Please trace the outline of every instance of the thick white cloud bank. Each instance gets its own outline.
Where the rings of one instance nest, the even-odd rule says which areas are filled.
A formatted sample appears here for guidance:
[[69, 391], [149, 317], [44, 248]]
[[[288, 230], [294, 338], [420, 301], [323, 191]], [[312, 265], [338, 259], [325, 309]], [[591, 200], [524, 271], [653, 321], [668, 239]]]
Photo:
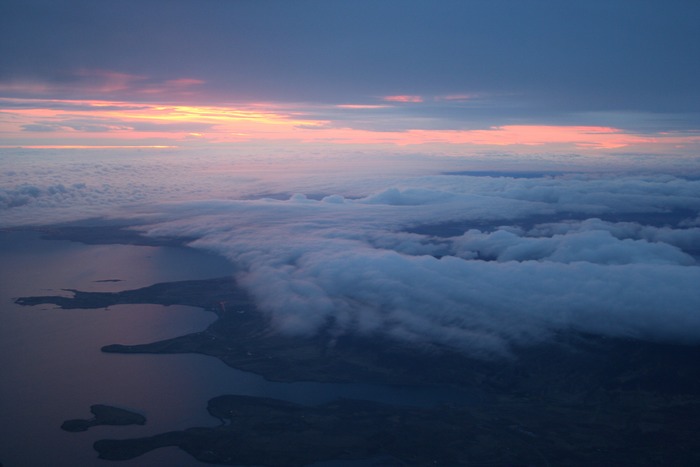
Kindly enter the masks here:
[[498, 176], [444, 175], [440, 172], [462, 168], [457, 162], [417, 157], [399, 160], [401, 171], [392, 169], [391, 161], [372, 166], [308, 161], [278, 168], [259, 160], [256, 165], [236, 165], [223, 159], [129, 160], [133, 171], [112, 160], [80, 166], [47, 165], [18, 188], [5, 186], [0, 202], [6, 225], [29, 224], [31, 219], [74, 219], [94, 216], [135, 219], [147, 235], [196, 237], [191, 246], [219, 252], [238, 266], [237, 280], [247, 288], [278, 332], [305, 335], [326, 331], [331, 337], [347, 333], [387, 336], [421, 345], [445, 346], [478, 356], [506, 355], [513, 346], [544, 342], [558, 332], [576, 331], [608, 336], [700, 344], [700, 181], [672, 175], [580, 172], [525, 178]]

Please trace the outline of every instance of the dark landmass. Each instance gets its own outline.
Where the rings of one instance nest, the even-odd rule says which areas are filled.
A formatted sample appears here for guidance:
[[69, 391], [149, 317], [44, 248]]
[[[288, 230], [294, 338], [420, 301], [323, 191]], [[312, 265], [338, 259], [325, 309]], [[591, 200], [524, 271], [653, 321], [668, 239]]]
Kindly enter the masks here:
[[700, 393], [700, 377], [696, 377], [697, 364], [700, 360], [700, 346], [673, 345], [626, 339], [615, 339], [571, 333], [558, 335], [548, 343], [515, 349], [512, 358], [472, 358], [452, 350], [435, 346], [401, 342], [377, 336], [338, 336], [321, 333], [312, 337], [289, 336], [274, 332], [270, 327], [267, 315], [258, 311], [245, 292], [237, 286], [233, 277], [161, 283], [143, 288], [118, 292], [87, 292], [68, 289], [74, 297], [52, 296], [20, 297], [15, 302], [22, 305], [54, 304], [63, 309], [105, 308], [112, 305], [142, 303], [199, 307], [216, 313], [219, 319], [203, 331], [157, 342], [137, 345], [110, 345], [103, 347], [102, 351], [118, 353], [198, 353], [217, 357], [230, 366], [259, 374], [272, 381], [375, 382], [394, 384], [448, 384], [485, 388], [491, 391], [528, 393], [530, 389], [548, 383], [557, 388], [570, 385], [572, 392], [586, 376], [605, 383], [602, 389], [613, 389], [624, 386], [658, 391], [668, 386], [671, 392], [683, 388], [683, 393]]
[[92, 245], [115, 244], [147, 246], [184, 246], [195, 238], [177, 237], [148, 237], [137, 231], [131, 229], [127, 226], [110, 224], [106, 225], [74, 225], [70, 224], [28, 228], [21, 228], [21, 230], [29, 230], [39, 232], [44, 240], [65, 240]]
[[90, 427], [102, 425], [144, 425], [147, 419], [142, 415], [122, 409], [106, 405], [91, 405], [90, 410], [94, 417], [91, 419], [78, 419], [68, 420], [63, 423], [61, 427], [64, 431], [79, 432], [88, 430]]
[[389, 406], [365, 401], [341, 400], [319, 406], [308, 407], [277, 400], [239, 396], [220, 396], [209, 401], [208, 412], [222, 421], [222, 426], [193, 428], [136, 439], [97, 441], [94, 445], [100, 458], [114, 460], [132, 459], [156, 448], [176, 446], [203, 462], [233, 465], [300, 466], [324, 460], [366, 459], [387, 456], [397, 460], [396, 465], [541, 465], [618, 465], [698, 465], [697, 432], [700, 427], [700, 403], [690, 404], [680, 400], [647, 406], [641, 411], [629, 411], [643, 402], [621, 396], [591, 410], [573, 405], [551, 406], [536, 400], [503, 399], [500, 404], [487, 407], [443, 407], [428, 409]]
[[[473, 358], [445, 348], [409, 344], [375, 336], [331, 336], [328, 332], [306, 338], [285, 336], [271, 330], [267, 316], [259, 311], [232, 278], [154, 284], [150, 287], [113, 293], [73, 291], [73, 298], [54, 296], [18, 298], [17, 303], [27, 305], [51, 303], [63, 308], [101, 308], [116, 304], [155, 303], [197, 306], [214, 312], [220, 317], [204, 331], [149, 344], [105, 346], [102, 351], [124, 353], [198, 353], [217, 357], [230, 366], [261, 375], [275, 381], [362, 382], [408, 385], [452, 385], [490, 396], [474, 404], [427, 409], [382, 406], [369, 402], [343, 401], [316, 407], [295, 406], [284, 402], [234, 396], [214, 399], [209, 410], [227, 423], [215, 428], [196, 428], [133, 440], [104, 440], [95, 444], [102, 457], [113, 459], [128, 459], [161, 446], [177, 446], [203, 461], [235, 465], [298, 465], [328, 459], [358, 459], [387, 455], [407, 465], [470, 465], [700, 465], [700, 372], [700, 346], [675, 345], [568, 333], [557, 335], [549, 343], [514, 349], [512, 358]], [[227, 409], [239, 415], [224, 416]]]
[[105, 279], [101, 280], [96, 280], [92, 282], [99, 283], [104, 283], [117, 282], [121, 282], [124, 280], [120, 279]]
[[62, 289], [73, 293], [74, 297], [50, 296], [22, 297], [17, 299], [16, 303], [23, 305], [54, 304], [63, 309], [89, 309], [102, 308], [119, 304], [150, 304], [173, 305], [186, 305], [198, 307], [217, 312], [222, 310], [222, 307], [241, 306], [249, 306], [249, 300], [245, 292], [237, 288], [233, 278], [225, 277], [213, 279], [183, 281], [155, 284], [144, 288], [115, 292], [86, 292], [73, 289]]

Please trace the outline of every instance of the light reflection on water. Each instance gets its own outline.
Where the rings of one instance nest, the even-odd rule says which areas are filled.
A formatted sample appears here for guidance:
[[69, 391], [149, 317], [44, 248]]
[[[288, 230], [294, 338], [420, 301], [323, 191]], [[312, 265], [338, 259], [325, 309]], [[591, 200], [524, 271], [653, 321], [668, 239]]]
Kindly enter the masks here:
[[[360, 384], [271, 383], [256, 375], [232, 369], [215, 358], [191, 354], [167, 355], [127, 355], [102, 353], [99, 348], [111, 343], [131, 344], [151, 342], [205, 329], [216, 318], [213, 313], [187, 306], [121, 305], [95, 310], [58, 310], [49, 305], [22, 307], [12, 301], [19, 296], [57, 294], [61, 288], [110, 291], [137, 288], [159, 282], [224, 276], [232, 273], [232, 267], [222, 259], [194, 250], [179, 248], [160, 248], [119, 245], [84, 245], [70, 242], [41, 240], [37, 234], [22, 232], [0, 232], [0, 407], [0, 460], [4, 465], [45, 466], [48, 458], [54, 466], [105, 465], [109, 462], [97, 460], [91, 444], [97, 439], [138, 437], [197, 426], [213, 426], [219, 423], [205, 411], [208, 399], [225, 393], [271, 397], [307, 404], [321, 403], [341, 397], [366, 399], [389, 403], [422, 405], [466, 399], [459, 391]], [[62, 422], [72, 418], [90, 418], [89, 406], [97, 403], [113, 405], [143, 413], [148, 419], [146, 426], [96, 427], [84, 433], [68, 433], [59, 429]], [[199, 465], [193, 458], [176, 449], [164, 449], [118, 465]], [[114, 279], [121, 282], [95, 282]]]

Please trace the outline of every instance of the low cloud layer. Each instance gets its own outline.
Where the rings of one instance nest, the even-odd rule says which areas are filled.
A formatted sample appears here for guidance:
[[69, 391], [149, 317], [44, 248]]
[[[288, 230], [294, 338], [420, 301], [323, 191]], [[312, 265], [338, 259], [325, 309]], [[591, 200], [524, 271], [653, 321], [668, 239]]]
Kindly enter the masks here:
[[[252, 293], [260, 307], [272, 316], [274, 326], [281, 332], [305, 335], [321, 332], [387, 335], [419, 344], [431, 343], [478, 355], [506, 355], [513, 346], [543, 342], [557, 332], [570, 330], [612, 336], [668, 341], [700, 342], [700, 273], [695, 246], [700, 239], [700, 229], [644, 225], [645, 216], [679, 208], [700, 209], [699, 183], [675, 178], [601, 177], [533, 179], [529, 180], [442, 176], [405, 180], [399, 185], [355, 200], [333, 195], [315, 201], [299, 194], [284, 200], [233, 201], [216, 205], [172, 206], [172, 214], [183, 218], [148, 229], [150, 235], [186, 234], [200, 237], [192, 246], [212, 249], [228, 257], [241, 268], [238, 278]], [[407, 228], [452, 221], [479, 224], [483, 229], [465, 229], [462, 235], [448, 237], [407, 232]], [[639, 222], [612, 222], [589, 216], [591, 212], [609, 216], [625, 213], [639, 217]], [[524, 228], [534, 218], [554, 220]], [[560, 220], [562, 214], [579, 216], [581, 220]], [[191, 217], [198, 210], [208, 210], [207, 215]]]
[[104, 160], [99, 164], [81, 166], [78, 160], [66, 165], [27, 166], [4, 174], [6, 180], [16, 179], [20, 170], [33, 174], [22, 186], [4, 187], [1, 209], [19, 225], [38, 213], [61, 212], [64, 219], [98, 215], [133, 219], [146, 234], [194, 237], [193, 247], [217, 251], [237, 265], [237, 280], [251, 292], [261, 310], [270, 315], [275, 331], [299, 335], [327, 332], [330, 338], [347, 333], [387, 336], [421, 345], [445, 346], [476, 356], [506, 355], [516, 346], [544, 342], [561, 331], [578, 331], [601, 335], [700, 344], [700, 267], [698, 263], [700, 239], [700, 181], [672, 175], [566, 173], [527, 177], [443, 175], [425, 158], [404, 161], [402, 172], [388, 170], [389, 165], [344, 165], [341, 158], [325, 165], [297, 163], [297, 171], [273, 168], [260, 158], [253, 166], [190, 158], [162, 166], [148, 158], [128, 163]]

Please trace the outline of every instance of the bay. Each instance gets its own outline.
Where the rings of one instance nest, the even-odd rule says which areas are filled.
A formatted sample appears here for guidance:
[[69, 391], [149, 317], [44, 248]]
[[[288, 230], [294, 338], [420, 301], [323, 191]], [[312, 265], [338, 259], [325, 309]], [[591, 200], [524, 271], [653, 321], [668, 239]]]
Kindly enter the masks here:
[[[233, 266], [220, 257], [189, 248], [122, 245], [90, 245], [60, 240], [44, 240], [35, 232], [3, 231], [0, 235], [0, 417], [0, 461], [3, 465], [46, 466], [105, 465], [114, 463], [97, 459], [92, 444], [98, 439], [139, 437], [197, 426], [213, 426], [219, 423], [205, 411], [208, 399], [224, 394], [236, 394], [276, 398], [304, 404], [317, 404], [340, 398], [355, 398], [395, 404], [427, 405], [464, 399], [470, 397], [455, 389], [420, 388], [366, 384], [290, 383], [272, 383], [257, 375], [233, 369], [214, 358], [192, 354], [164, 355], [130, 355], [101, 353], [100, 348], [111, 343], [134, 344], [156, 341], [203, 330], [217, 318], [213, 313], [187, 306], [121, 305], [95, 310], [60, 310], [48, 305], [22, 307], [13, 302], [19, 296], [67, 294], [67, 289], [111, 292], [142, 287], [160, 282], [220, 277], [233, 274]], [[100, 426], [83, 433], [70, 433], [59, 430], [63, 421], [75, 418], [90, 418], [89, 407], [96, 403], [118, 406], [147, 416], [147, 425], [119, 427]], [[203, 465], [176, 448], [159, 449], [136, 459], [119, 463], [126, 466], [151, 465], [184, 466]]]

